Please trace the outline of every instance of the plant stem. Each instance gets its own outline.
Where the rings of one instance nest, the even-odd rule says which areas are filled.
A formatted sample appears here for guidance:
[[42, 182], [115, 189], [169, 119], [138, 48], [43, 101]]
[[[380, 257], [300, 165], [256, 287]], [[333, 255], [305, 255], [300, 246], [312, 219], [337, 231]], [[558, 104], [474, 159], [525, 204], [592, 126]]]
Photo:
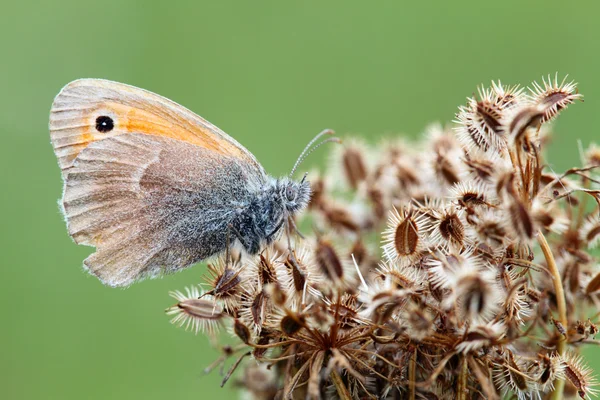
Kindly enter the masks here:
[[341, 400], [352, 400], [352, 397], [338, 372], [337, 372], [334, 367], [331, 372], [330, 376], [336, 388], [338, 394]]
[[409, 400], [415, 400], [416, 396], [416, 391], [415, 387], [416, 381], [416, 369], [417, 351], [417, 347], [415, 347], [413, 353], [409, 362], [408, 378], [409, 382]]
[[[564, 290], [561, 277], [550, 247], [545, 237], [540, 230], [538, 233], [538, 242], [543, 252], [545, 258], [548, 265], [548, 269], [552, 275], [556, 298], [559, 317], [559, 321], [566, 330], [568, 327], [567, 311]], [[556, 382], [554, 392], [552, 393], [551, 400], [558, 400], [563, 398], [564, 380], [561, 379]], [[557, 351], [560, 356], [564, 355], [566, 347], [566, 337], [561, 337], [557, 344]]]
[[466, 357], [463, 357], [462, 362], [462, 366], [461, 371], [459, 376], [457, 392], [458, 400], [467, 400], [467, 391], [468, 369], [468, 363]]

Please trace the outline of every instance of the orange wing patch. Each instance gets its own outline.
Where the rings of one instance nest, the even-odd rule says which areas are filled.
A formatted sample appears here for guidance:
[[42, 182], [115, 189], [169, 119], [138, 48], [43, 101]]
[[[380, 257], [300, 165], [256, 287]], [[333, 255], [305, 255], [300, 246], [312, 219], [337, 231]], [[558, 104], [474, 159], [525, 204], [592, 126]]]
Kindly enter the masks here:
[[253, 164], [255, 168], [262, 169], [252, 154], [218, 128], [185, 108], [167, 99], [147, 91], [119, 83], [94, 79], [85, 79], [71, 82], [55, 97], [50, 116], [50, 128], [51, 138], [64, 178], [72, 166], [79, 153], [91, 143], [112, 136], [129, 133], [139, 133], [158, 136], [163, 136], [190, 143], [218, 153], [243, 159]]

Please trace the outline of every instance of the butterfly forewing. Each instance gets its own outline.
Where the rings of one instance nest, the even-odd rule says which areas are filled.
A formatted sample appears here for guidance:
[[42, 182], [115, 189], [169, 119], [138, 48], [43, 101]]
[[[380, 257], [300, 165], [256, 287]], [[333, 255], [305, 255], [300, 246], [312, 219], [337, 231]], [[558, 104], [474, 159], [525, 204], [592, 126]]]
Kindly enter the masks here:
[[264, 174], [263, 169], [253, 155], [235, 140], [215, 126], [182, 106], [163, 97], [142, 89], [111, 81], [96, 79], [80, 79], [67, 84], [55, 98], [50, 115], [50, 130], [52, 143], [64, 176], [79, 153], [91, 143], [113, 136], [128, 133], [138, 133], [169, 137], [202, 147], [217, 153], [241, 159], [254, 169]]

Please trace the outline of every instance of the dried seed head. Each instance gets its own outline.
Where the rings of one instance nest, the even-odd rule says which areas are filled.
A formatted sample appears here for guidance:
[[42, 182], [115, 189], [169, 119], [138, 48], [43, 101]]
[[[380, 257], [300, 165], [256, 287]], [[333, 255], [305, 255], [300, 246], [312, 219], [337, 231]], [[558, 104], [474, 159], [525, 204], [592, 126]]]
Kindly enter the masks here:
[[526, 361], [516, 356], [511, 351], [507, 351], [506, 355], [494, 365], [493, 375], [494, 381], [503, 394], [505, 395], [511, 392], [516, 394], [519, 399], [531, 398], [535, 398], [539, 397], [539, 391], [531, 377], [527, 373], [527, 369]]
[[513, 142], [520, 143], [524, 138], [529, 128], [538, 129], [544, 118], [544, 109], [539, 106], [531, 105], [532, 106], [519, 107], [506, 114], [504, 124], [507, 135]]
[[363, 153], [360, 148], [348, 146], [344, 150], [342, 156], [343, 170], [344, 170], [347, 181], [352, 189], [356, 190], [361, 182], [365, 181], [367, 177], [367, 168]]
[[546, 204], [537, 198], [532, 202], [531, 213], [531, 217], [535, 225], [539, 226], [541, 228], [546, 232], [551, 232], [561, 234], [566, 231], [569, 227], [570, 220], [564, 213], [562, 209], [551, 204]]
[[460, 182], [454, 185], [451, 189], [451, 198], [457, 201], [460, 206], [468, 208], [490, 204], [489, 194], [488, 193], [485, 186], [480, 182], [467, 181], [465, 182]]
[[492, 91], [495, 96], [495, 103], [499, 105], [503, 110], [512, 108], [518, 106], [524, 102], [525, 98], [523, 92], [525, 90], [518, 85], [506, 86], [502, 85], [501, 81], [496, 82], [492, 81]]
[[412, 302], [403, 308], [399, 315], [399, 321], [405, 328], [405, 334], [413, 340], [418, 342], [429, 336], [433, 333], [435, 328], [434, 323], [435, 316], [430, 309], [422, 307], [421, 305]]
[[584, 243], [586, 243], [589, 249], [593, 249], [597, 247], [600, 242], [600, 218], [598, 218], [597, 213], [587, 218], [585, 222], [580, 229], [580, 236]]
[[554, 119], [560, 111], [576, 100], [582, 100], [583, 96], [577, 92], [576, 84], [573, 81], [566, 83], [567, 75], [559, 85], [558, 80], [558, 74], [556, 74], [553, 81], [549, 75], [546, 79], [542, 77], [542, 86], [536, 82], [532, 82], [530, 101], [534, 104], [538, 105], [543, 113], [542, 123]]
[[536, 382], [542, 392], [554, 390], [554, 383], [555, 381], [564, 379], [564, 364], [561, 357], [557, 355], [539, 355], [539, 360], [537, 364], [537, 368], [534, 369], [532, 375], [536, 377]]
[[467, 106], [460, 106], [456, 122], [460, 125], [457, 129], [458, 138], [464, 145], [469, 152], [473, 148], [477, 148], [484, 151], [501, 152], [506, 146], [506, 135], [505, 130], [502, 125], [503, 117], [506, 110], [517, 106], [521, 97], [521, 91], [516, 86], [512, 87], [504, 88], [500, 83], [496, 84], [492, 81], [492, 89], [487, 89], [480, 87], [478, 88], [479, 100], [474, 97], [468, 99]]
[[270, 368], [265, 364], [249, 363], [244, 369], [243, 376], [241, 380], [241, 384], [245, 391], [249, 392], [250, 396], [247, 397], [257, 400], [267, 400], [276, 398], [279, 389], [278, 384], [278, 375], [275, 370]]
[[386, 262], [388, 263], [381, 263], [377, 270], [377, 274], [376, 283], [380, 281], [385, 289], [405, 289], [410, 290], [418, 288], [424, 277], [422, 272], [415, 268], [409, 265], [403, 266], [397, 263]]
[[281, 320], [280, 324], [281, 330], [285, 335], [289, 336], [293, 336], [299, 331], [306, 326], [305, 317], [301, 314], [299, 314], [288, 312]]
[[321, 207], [322, 214], [329, 226], [339, 231], [347, 230], [352, 232], [356, 232], [360, 230], [361, 226], [360, 222], [352, 213], [349, 206], [330, 201], [323, 203]]
[[433, 245], [440, 246], [451, 249], [455, 249], [460, 251], [465, 243], [465, 228], [461, 218], [462, 212], [453, 206], [451, 206], [437, 211], [435, 217], [437, 221], [433, 224], [430, 236], [430, 240]]
[[496, 156], [490, 157], [487, 153], [475, 151], [472, 151], [465, 155], [464, 163], [470, 175], [465, 180], [469, 181], [473, 180], [483, 184], [490, 184], [497, 170], [497, 164]]
[[468, 353], [491, 345], [499, 340], [504, 336], [506, 328], [502, 322], [490, 322], [490, 323], [479, 325], [475, 325], [469, 328], [460, 342], [456, 346], [456, 351], [463, 353]]
[[[318, 238], [314, 254], [315, 264], [324, 277], [330, 281], [325, 283], [328, 285], [332, 284], [336, 287], [343, 287], [349, 289], [353, 283], [354, 279], [354, 267], [345, 256], [342, 256], [343, 252], [338, 251], [332, 243], [322, 238]], [[324, 286], [320, 289], [323, 291], [329, 291], [333, 288]]]
[[596, 396], [599, 392], [597, 388], [598, 383], [594, 375], [594, 371], [582, 361], [581, 356], [573, 353], [568, 353], [562, 357], [564, 365], [564, 373], [569, 382], [575, 387], [579, 396], [583, 399], [589, 398], [589, 396]]
[[586, 167], [587, 166], [594, 166], [596, 165], [600, 166], [600, 146], [594, 143], [592, 143], [588, 148], [585, 154]]
[[459, 316], [462, 320], [478, 323], [485, 322], [493, 316], [500, 307], [502, 297], [498, 285], [496, 284], [494, 272], [490, 270], [468, 271], [455, 271], [454, 277], [455, 281], [454, 292], [451, 298], [456, 305]]
[[586, 285], [585, 294], [589, 295], [597, 292], [600, 291], [600, 272], [599, 272], [594, 275]]
[[329, 166], [328, 171], [331, 179], [327, 181], [333, 186], [341, 189], [350, 190], [356, 190], [366, 182], [370, 174], [370, 150], [366, 143], [360, 138], [345, 138], [342, 146], [335, 146], [329, 158]]
[[477, 222], [473, 229], [476, 233], [478, 239], [482, 242], [490, 246], [494, 249], [499, 248], [504, 248], [507, 240], [507, 233], [506, 224], [500, 213], [488, 210], [477, 215]]
[[221, 302], [226, 310], [234, 310], [239, 304], [239, 299], [242, 291], [241, 284], [241, 280], [239, 276], [241, 269], [235, 269], [227, 266], [224, 260], [218, 260], [216, 263], [208, 264], [207, 268], [209, 275], [207, 281], [212, 289], [208, 293]]
[[398, 209], [395, 208], [390, 211], [387, 228], [382, 234], [383, 240], [383, 244], [382, 249], [387, 260], [393, 263], [398, 263], [402, 265], [408, 265], [413, 263], [421, 257], [424, 247], [423, 238], [424, 234], [423, 219], [411, 206]]
[[515, 198], [513, 198], [508, 205], [506, 210], [507, 218], [506, 228], [510, 232], [517, 238], [521, 240], [528, 241], [532, 239], [536, 232], [535, 222], [532, 218], [529, 211], [521, 201]]
[[234, 322], [233, 328], [234, 332], [239, 339], [245, 344], [249, 344], [251, 340], [251, 335], [250, 331], [246, 325], [242, 323], [239, 319], [235, 319]]
[[325, 284], [325, 278], [314, 263], [313, 250], [308, 246], [304, 246], [294, 252], [294, 256], [288, 255], [284, 262], [279, 264], [277, 273], [282, 288], [285, 293], [288, 300], [287, 306], [293, 310], [297, 310], [301, 309], [303, 304], [312, 303], [313, 299], [319, 298], [322, 296], [318, 288]]
[[[524, 96], [521, 89], [492, 82], [491, 89], [483, 89], [458, 112], [458, 137], [438, 124], [427, 127], [427, 137], [418, 144], [405, 141], [385, 142], [373, 150], [358, 142], [336, 147], [328, 173], [309, 176], [314, 192], [308, 220], [298, 215], [299, 226], [314, 226], [317, 239], [284, 235], [257, 255], [244, 254], [231, 266], [221, 262], [209, 266], [209, 293], [177, 294], [179, 303], [170, 309], [176, 322], [195, 328], [231, 318], [229, 330], [241, 344], [225, 351], [225, 358], [248, 347], [258, 363], [270, 364], [273, 380], [256, 370], [256, 382], [245, 375], [241, 384], [258, 398], [337, 397], [347, 391], [342, 397], [383, 399], [400, 397], [455, 398], [547, 398], [554, 382], [564, 376], [569, 380], [566, 395], [592, 396], [593, 380], [577, 360], [563, 361], [558, 344], [576, 348], [593, 341], [598, 331], [590, 305], [597, 301], [600, 284], [596, 254], [589, 250], [600, 242], [600, 222], [595, 204], [582, 202], [581, 192], [598, 197], [600, 150], [591, 148], [586, 155], [586, 166], [557, 174], [548, 167], [553, 162], [544, 158], [548, 127], [542, 124], [579, 97], [572, 84], [557, 84], [556, 80], [533, 88], [531, 96]], [[565, 296], [566, 322], [549, 325], [556, 317], [564, 318], [556, 271], [560, 274]], [[547, 235], [556, 270], [545, 243], [533, 240], [538, 233]], [[382, 244], [382, 255], [371, 247]], [[383, 238], [379, 234], [389, 214]]]
[[174, 315], [170, 322], [181, 327], [185, 326], [186, 330], [190, 329], [196, 334], [200, 331], [212, 334], [225, 316], [221, 307], [216, 302], [213, 297], [207, 295], [200, 298], [202, 296], [197, 287], [193, 286], [185, 289], [185, 294], [179, 291], [169, 292], [170, 296], [176, 299], [179, 302], [166, 310], [167, 315]]

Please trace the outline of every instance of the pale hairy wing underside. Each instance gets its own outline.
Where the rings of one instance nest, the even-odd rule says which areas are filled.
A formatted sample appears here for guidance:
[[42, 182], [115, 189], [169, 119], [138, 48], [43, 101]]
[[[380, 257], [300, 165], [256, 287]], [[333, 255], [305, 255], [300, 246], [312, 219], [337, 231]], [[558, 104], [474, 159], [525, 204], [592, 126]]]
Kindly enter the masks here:
[[224, 250], [228, 225], [234, 217], [236, 203], [247, 201], [250, 191], [263, 183], [258, 175], [250, 174], [238, 158], [219, 154], [205, 148], [167, 137], [138, 134], [122, 134], [113, 137], [93, 142], [79, 154], [69, 171], [65, 185], [63, 203], [69, 233], [77, 243], [94, 246], [98, 249], [85, 260], [85, 266], [106, 284], [112, 286], [126, 286], [141, 278], [179, 270]]

